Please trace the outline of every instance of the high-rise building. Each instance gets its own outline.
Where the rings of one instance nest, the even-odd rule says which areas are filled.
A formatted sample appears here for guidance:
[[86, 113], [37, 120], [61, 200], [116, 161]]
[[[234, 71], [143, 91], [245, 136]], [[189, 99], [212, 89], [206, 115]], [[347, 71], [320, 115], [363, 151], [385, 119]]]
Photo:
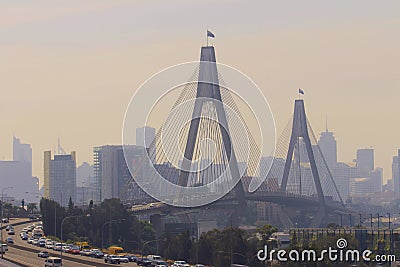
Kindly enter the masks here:
[[148, 126], [144, 126], [146, 127], [137, 128], [136, 131], [136, 145], [139, 146], [143, 146], [147, 148], [151, 148], [150, 147], [155, 138], [155, 128], [150, 127]]
[[358, 177], [366, 177], [368, 176], [370, 172], [374, 170], [374, 150], [372, 149], [358, 149], [357, 152], [357, 173]]
[[350, 192], [350, 183], [351, 179], [357, 177], [357, 173], [356, 164], [352, 163], [348, 163], [338, 162], [335, 169], [334, 173], [335, 173], [334, 179], [337, 186], [339, 192], [342, 198], [342, 200], [346, 202], [349, 198]]
[[54, 155], [54, 159], [51, 159], [51, 151], [44, 151], [44, 176], [45, 196], [57, 202], [63, 206], [68, 206], [70, 197], [75, 204], [76, 202], [76, 154], [74, 151], [70, 154], [60, 155]]
[[400, 193], [400, 148], [398, 151], [398, 155], [393, 157], [392, 168], [392, 173], [393, 187], [393, 191], [399, 193]]
[[326, 128], [326, 131], [321, 133], [318, 143], [324, 158], [332, 175], [334, 175], [334, 171], [337, 163], [337, 143], [334, 136], [334, 133], [327, 130]]
[[[135, 183], [131, 183], [129, 188], [127, 188], [127, 183], [131, 180], [132, 176], [129, 170], [124, 153], [124, 148], [120, 145], [104, 145], [106, 146], [94, 147], [94, 176], [98, 189], [98, 198], [101, 202], [105, 199], [116, 198], [124, 199], [129, 195], [137, 195], [142, 193], [139, 187]], [[143, 147], [137, 146], [126, 146], [125, 149], [128, 149], [125, 154], [129, 155], [128, 162], [133, 166], [139, 166], [144, 155], [144, 151]]]
[[26, 203], [31, 202], [37, 202], [38, 200], [37, 195], [39, 191], [38, 177], [32, 177], [32, 150], [30, 144], [22, 144], [19, 139], [14, 136], [13, 139], [13, 161], [0, 161], [0, 188], [2, 184], [3, 185], [10, 187], [7, 191], [8, 195], [13, 198], [18, 202], [16, 204], [20, 205], [22, 199], [24, 199]]
[[369, 179], [371, 180], [371, 187], [373, 191], [371, 192], [380, 192], [382, 191], [383, 179], [383, 169], [381, 168], [377, 168], [372, 171], [371, 171], [369, 175]]
[[31, 145], [29, 144], [24, 144], [20, 142], [20, 139], [13, 136], [13, 161], [24, 162], [26, 162], [32, 164], [32, 152]]

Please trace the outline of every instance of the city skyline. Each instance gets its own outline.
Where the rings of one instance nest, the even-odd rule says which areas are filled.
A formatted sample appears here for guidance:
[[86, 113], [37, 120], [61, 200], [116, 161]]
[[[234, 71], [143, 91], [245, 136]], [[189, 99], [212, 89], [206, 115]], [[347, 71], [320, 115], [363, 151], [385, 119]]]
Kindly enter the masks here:
[[[298, 86], [304, 89], [308, 114], [317, 133], [325, 129], [325, 115], [329, 117], [329, 129], [335, 133], [338, 144], [338, 160], [348, 162], [355, 158], [356, 149], [373, 146], [375, 150], [375, 165], [384, 168], [384, 180], [391, 176], [391, 161], [400, 146], [397, 126], [392, 123], [397, 117], [396, 107], [398, 96], [397, 66], [400, 37], [395, 34], [399, 24], [398, 14], [400, 4], [396, 2], [374, 3], [370, 1], [349, 3], [341, 2], [326, 4], [311, 1], [308, 5], [261, 2], [254, 3], [252, 16], [241, 13], [244, 3], [235, 1], [227, 7], [227, 2], [214, 3], [207, 23], [200, 19], [208, 5], [176, 1], [169, 4], [157, 3], [170, 11], [161, 18], [166, 22], [161, 33], [159, 24], [145, 18], [151, 14], [160, 15], [152, 4], [117, 1], [110, 3], [99, 1], [95, 5], [63, 3], [63, 8], [52, 5], [50, 1], [42, 1], [38, 4], [21, 6], [14, 2], [1, 12], [0, 32], [9, 38], [1, 44], [5, 60], [0, 65], [4, 75], [3, 88], [7, 92], [1, 106], [1, 112], [7, 115], [0, 136], [0, 159], [12, 159], [9, 147], [13, 133], [26, 143], [32, 144], [33, 156], [33, 174], [43, 182], [42, 152], [55, 146], [59, 135], [66, 151], [78, 151], [77, 163], [92, 162], [92, 147], [108, 144], [121, 144], [122, 120], [129, 99], [141, 83], [156, 72], [168, 66], [198, 59], [198, 47], [205, 44], [205, 32], [208, 27], [217, 35], [214, 41], [220, 62], [231, 65], [246, 73], [260, 86], [270, 103], [277, 125], [277, 136], [289, 120]], [[217, 14], [226, 8], [226, 20], [220, 20]], [[193, 20], [182, 26], [179, 19], [189, 20]], [[237, 19], [238, 14], [243, 15], [243, 19]], [[139, 6], [142, 14], [135, 11]], [[82, 25], [81, 30], [73, 25]], [[181, 11], [173, 9], [179, 6]]]

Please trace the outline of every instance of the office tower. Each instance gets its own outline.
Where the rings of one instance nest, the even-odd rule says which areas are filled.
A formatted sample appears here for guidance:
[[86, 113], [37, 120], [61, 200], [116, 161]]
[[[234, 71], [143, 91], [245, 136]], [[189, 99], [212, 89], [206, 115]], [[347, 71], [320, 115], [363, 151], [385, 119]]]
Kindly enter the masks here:
[[59, 155], [54, 155], [54, 159], [51, 159], [51, 151], [44, 151], [44, 174], [45, 194], [48, 190], [48, 197], [63, 206], [68, 206], [70, 197], [75, 204], [76, 202], [76, 153], [71, 151], [71, 154]]
[[381, 168], [377, 168], [369, 173], [369, 178], [371, 185], [372, 192], [380, 192], [382, 191], [383, 177], [383, 169]]
[[337, 143], [334, 136], [334, 133], [327, 130], [326, 128], [326, 131], [321, 133], [320, 138], [318, 142], [318, 144], [320, 148], [324, 158], [332, 175], [334, 175], [334, 170], [336, 166], [337, 162]]
[[0, 187], [12, 187], [7, 190], [7, 194], [18, 202], [13, 204], [20, 205], [22, 199], [25, 199], [26, 203], [31, 202], [37, 203], [40, 198], [36, 197], [39, 192], [38, 177], [32, 177], [32, 152], [30, 144], [22, 144], [18, 138], [13, 137], [13, 161], [0, 161]]
[[[94, 147], [94, 176], [95, 184], [97, 185], [98, 199], [102, 201], [105, 199], [116, 198], [125, 199], [129, 194], [131, 198], [142, 193], [139, 187], [133, 182], [129, 188], [127, 186], [132, 177], [130, 172], [124, 155], [124, 151], [122, 145], [104, 145], [106, 146]], [[144, 155], [144, 151], [143, 147], [137, 146], [125, 146], [126, 154], [130, 157], [127, 159], [132, 166], [140, 166]]]
[[349, 199], [350, 191], [350, 183], [351, 179], [357, 177], [357, 173], [356, 164], [352, 163], [348, 163], [338, 162], [335, 169], [335, 177], [334, 177], [336, 185], [340, 194], [342, 198], [345, 202]]
[[398, 155], [393, 157], [392, 168], [392, 173], [393, 187], [393, 191], [399, 193], [400, 193], [400, 148], [398, 151]]
[[32, 166], [32, 152], [31, 145], [29, 144], [24, 144], [20, 142], [20, 139], [13, 136], [13, 161], [23, 162], [27, 162], [28, 163]]
[[374, 170], [374, 150], [372, 149], [358, 149], [357, 152], [357, 173], [358, 177], [366, 177], [368, 176], [370, 172]]

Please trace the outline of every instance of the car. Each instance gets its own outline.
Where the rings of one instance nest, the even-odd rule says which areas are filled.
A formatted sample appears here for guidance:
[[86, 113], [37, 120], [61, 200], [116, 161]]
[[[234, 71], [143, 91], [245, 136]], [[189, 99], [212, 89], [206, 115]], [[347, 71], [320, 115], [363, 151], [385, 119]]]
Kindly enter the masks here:
[[62, 243], [56, 243], [53, 248], [53, 250], [57, 251], [61, 251], [62, 245]]
[[34, 239], [32, 243], [33, 245], [38, 246], [39, 242], [39, 240], [38, 239]]
[[7, 231], [8, 231], [13, 228], [12, 227], [11, 225], [7, 225], [5, 229]]
[[0, 251], [6, 252], [7, 250], [8, 252], [8, 245], [3, 243], [4, 244], [0, 244], [1, 246], [1, 250]]
[[85, 256], [91, 256], [92, 251], [87, 249], [82, 251], [81, 250], [80, 255]]
[[148, 259], [152, 261], [161, 260], [162, 260], [161, 256], [157, 255], [148, 255], [147, 258]]
[[21, 237], [22, 240], [27, 240], [29, 236], [26, 234], [22, 234]]
[[68, 252], [68, 253], [76, 255], [81, 253], [80, 252], [79, 246], [72, 246]]
[[121, 255], [119, 256], [118, 256], [120, 260], [120, 262], [125, 263], [129, 263], [129, 261], [128, 257]]
[[6, 243], [13, 244], [14, 244], [14, 241], [12, 237], [7, 237], [6, 239]]
[[54, 245], [52, 241], [48, 242], [50, 241], [47, 241], [45, 247], [48, 249], [53, 249], [54, 247]]
[[65, 244], [63, 244], [62, 249], [63, 252], [68, 253], [69, 253], [69, 252], [71, 249], [71, 247]]
[[46, 242], [43, 240], [39, 240], [38, 245], [40, 247], [45, 247], [46, 246]]
[[34, 240], [35, 239], [31, 237], [27, 239], [27, 243], [30, 244], [32, 244]]
[[168, 265], [165, 261], [161, 260], [156, 260], [152, 262], [151, 266], [160, 266], [158, 267], [163, 266], [168, 266]]
[[103, 253], [98, 249], [93, 249], [91, 250], [90, 251], [90, 256], [94, 258], [102, 258], [104, 257], [104, 253]]
[[45, 265], [43, 266], [48, 267], [61, 267], [62, 265], [62, 259], [57, 257], [50, 257], [45, 260]]
[[138, 258], [137, 256], [133, 255], [127, 255], [127, 259], [128, 258], [130, 262], [137, 262]]
[[118, 264], [120, 264], [120, 258], [118, 256], [114, 255], [108, 255], [104, 260], [105, 263]]
[[2, 221], [4, 223], [9, 223], [9, 220], [7, 218], [3, 218]]
[[138, 265], [145, 266], [151, 266], [152, 262], [152, 261], [146, 258], [144, 258], [142, 262], [141, 260], [140, 265], [138, 262]]
[[170, 267], [182, 267], [187, 265], [188, 264], [184, 261], [175, 261], [173, 265]]
[[8, 232], [8, 235], [15, 235], [15, 233], [14, 229], [11, 228]]
[[38, 253], [38, 257], [43, 258], [48, 258], [49, 256], [49, 252], [47, 251], [42, 251]]

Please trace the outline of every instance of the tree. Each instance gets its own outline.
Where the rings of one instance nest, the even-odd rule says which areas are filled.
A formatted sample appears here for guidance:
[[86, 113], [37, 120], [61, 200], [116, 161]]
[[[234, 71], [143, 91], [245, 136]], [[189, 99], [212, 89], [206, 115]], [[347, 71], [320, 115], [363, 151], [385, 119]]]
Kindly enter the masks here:
[[72, 198], [70, 195], [68, 206], [68, 210], [71, 214], [72, 210], [73, 212], [74, 204], [72, 200]]
[[36, 209], [37, 211], [37, 204], [35, 203], [28, 203], [27, 205], [27, 209], [28, 213], [33, 213]]

